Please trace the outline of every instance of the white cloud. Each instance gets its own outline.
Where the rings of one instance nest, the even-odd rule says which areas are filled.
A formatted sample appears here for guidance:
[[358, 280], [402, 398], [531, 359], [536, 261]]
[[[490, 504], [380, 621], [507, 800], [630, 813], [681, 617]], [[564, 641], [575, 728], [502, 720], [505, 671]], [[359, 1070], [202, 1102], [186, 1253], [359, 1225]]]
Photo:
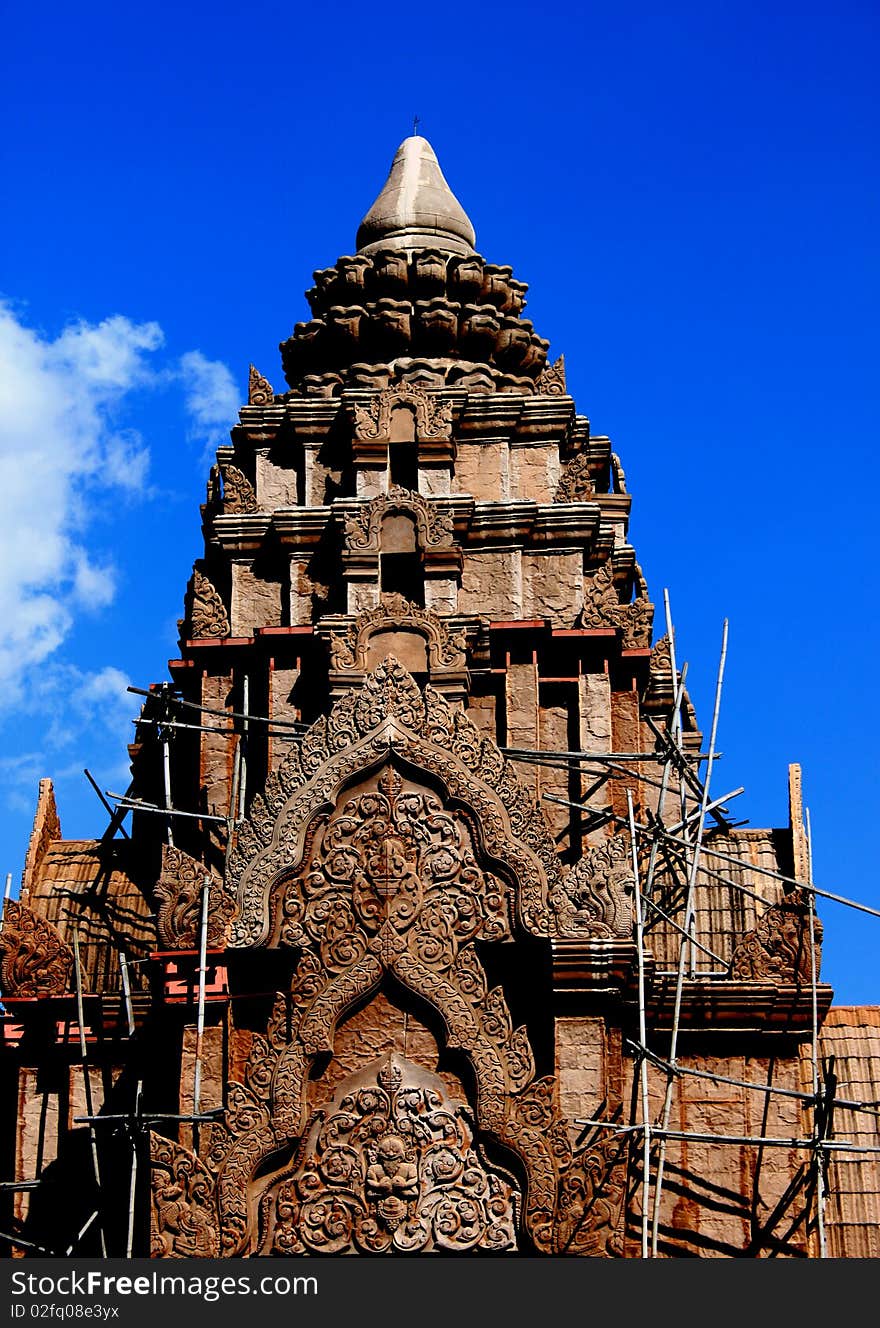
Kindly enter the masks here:
[[195, 437], [218, 442], [233, 423], [240, 399], [228, 367], [193, 350], [172, 363], [158, 359], [166, 339], [157, 322], [136, 323], [119, 314], [92, 325], [81, 321], [68, 326], [54, 339], [27, 325], [10, 304], [0, 301], [0, 682], [7, 696], [19, 694], [29, 671], [58, 652], [80, 612], [105, 608], [114, 598], [118, 577], [108, 560], [88, 551], [89, 524], [96, 500], [113, 492], [143, 493], [150, 453], [138, 431], [119, 427], [117, 419], [133, 390], [182, 386]]
[[191, 351], [182, 356], [180, 362], [181, 376], [185, 389], [185, 404], [192, 417], [194, 426], [192, 436], [203, 441], [207, 451], [228, 440], [229, 431], [236, 418], [240, 401], [239, 390], [227, 366], [221, 362], [208, 360], [200, 351]]
[[163, 334], [157, 323], [136, 324], [119, 315], [95, 325], [80, 322], [65, 329], [54, 341], [25, 325], [8, 304], [0, 304], [0, 681], [7, 687], [20, 685], [25, 670], [50, 656], [67, 636], [78, 608], [106, 606], [113, 594], [113, 570], [92, 560], [85, 545], [89, 492], [126, 483], [122, 458], [127, 457], [135, 474], [143, 476], [148, 453], [137, 434], [116, 435], [110, 412], [127, 392], [152, 380], [148, 356], [162, 346]]
[[129, 679], [120, 669], [110, 666], [89, 673], [72, 664], [51, 660], [35, 671], [16, 708], [20, 727], [34, 745], [15, 755], [0, 757], [0, 798], [9, 811], [32, 816], [38, 780], [50, 772], [56, 787], [82, 784], [84, 764], [92, 764], [106, 782], [128, 784], [129, 762], [127, 748], [134, 731], [131, 721], [140, 709], [139, 699], [127, 691]]

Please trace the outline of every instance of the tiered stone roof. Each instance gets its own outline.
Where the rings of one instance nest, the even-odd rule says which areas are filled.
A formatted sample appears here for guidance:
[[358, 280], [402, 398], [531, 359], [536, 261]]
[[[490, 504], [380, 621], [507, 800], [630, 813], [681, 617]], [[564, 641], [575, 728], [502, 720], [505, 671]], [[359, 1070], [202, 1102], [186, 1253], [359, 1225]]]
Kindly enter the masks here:
[[470, 391], [534, 393], [546, 365], [549, 342], [537, 335], [530, 320], [523, 317], [527, 285], [515, 279], [510, 266], [490, 264], [473, 249], [474, 229], [443, 178], [432, 149], [422, 137], [405, 139], [394, 159], [388, 181], [358, 230], [356, 254], [339, 257], [334, 266], [314, 272], [315, 285], [306, 293], [314, 318], [296, 325], [292, 336], [281, 344], [284, 373], [291, 388], [309, 395], [332, 396], [347, 387], [385, 387], [394, 378], [431, 388], [455, 385]]

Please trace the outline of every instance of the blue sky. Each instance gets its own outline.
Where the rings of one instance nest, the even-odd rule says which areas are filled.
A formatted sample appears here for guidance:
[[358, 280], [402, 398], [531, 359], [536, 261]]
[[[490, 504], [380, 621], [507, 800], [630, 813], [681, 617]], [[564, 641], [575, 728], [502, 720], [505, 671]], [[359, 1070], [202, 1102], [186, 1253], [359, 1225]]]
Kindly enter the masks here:
[[[20, 873], [39, 776], [54, 776], [66, 836], [99, 834], [104, 814], [80, 772], [88, 764], [105, 787], [123, 785], [134, 708], [124, 686], [166, 679], [188, 572], [196, 554], [209, 450], [223, 439], [245, 390], [249, 360], [281, 388], [277, 343], [304, 317], [312, 271], [353, 250], [354, 234], [415, 114], [476, 227], [478, 250], [530, 283], [528, 316], [567, 363], [569, 386], [596, 433], [611, 433], [635, 500], [630, 534], [657, 603], [667, 586], [699, 716], [707, 728], [723, 617], [730, 618], [730, 645], [719, 739], [718, 791], [745, 785], [737, 810], [754, 825], [785, 825], [787, 762], [800, 760], [813, 821], [816, 883], [880, 907], [875, 848], [878, 746], [873, 733], [880, 641], [874, 598], [878, 476], [878, 13], [871, 3], [776, 4], [481, 5], [451, 16], [448, 6], [227, 4], [59, 5], [6, 9], [0, 102], [6, 128], [0, 148], [6, 203], [0, 215], [0, 784], [0, 870]], [[880, 1001], [880, 921], [826, 904], [825, 974], [842, 1002]]]

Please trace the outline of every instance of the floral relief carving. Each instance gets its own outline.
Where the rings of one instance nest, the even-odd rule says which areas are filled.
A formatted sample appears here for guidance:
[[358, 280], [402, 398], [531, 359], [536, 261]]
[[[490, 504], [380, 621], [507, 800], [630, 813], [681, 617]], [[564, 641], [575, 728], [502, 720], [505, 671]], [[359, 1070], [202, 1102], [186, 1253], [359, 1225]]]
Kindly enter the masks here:
[[525, 928], [537, 934], [547, 934], [555, 923], [547, 904], [548, 882], [561, 882], [561, 871], [553, 842], [538, 806], [524, 791], [508, 762], [463, 712], [454, 710], [436, 690], [428, 686], [423, 697], [410, 675], [390, 656], [367, 677], [362, 687], [341, 697], [327, 717], [319, 720], [266, 784], [265, 795], [254, 802], [250, 820], [239, 828], [227, 866], [227, 888], [236, 893], [241, 914], [232, 923], [231, 945], [262, 944], [269, 932], [268, 901], [270, 883], [281, 870], [297, 869], [312, 822], [335, 797], [337, 788], [347, 779], [391, 751], [422, 770], [430, 770], [450, 794], [467, 806], [479, 824], [484, 848], [517, 883], [517, 910]]
[[73, 952], [50, 922], [20, 901], [10, 900], [6, 902], [0, 934], [0, 992], [7, 997], [47, 997], [64, 995], [69, 991], [74, 959]]
[[[456, 948], [478, 934], [486, 940], [508, 937], [506, 892], [500, 881], [486, 876], [477, 864], [467, 827], [461, 816], [447, 813], [435, 793], [406, 784], [392, 767], [387, 765], [371, 788], [342, 802], [312, 840], [311, 853], [294, 879], [283, 877], [275, 886], [272, 902], [273, 934], [281, 943], [297, 945], [309, 940], [319, 947], [326, 970], [339, 973], [366, 954], [371, 938], [381, 932], [406, 933], [416, 924], [412, 945], [436, 945], [440, 935], [449, 943], [451, 962]], [[424, 932], [433, 939], [419, 940]]]
[[[618, 934], [624, 930], [625, 896], [618, 877], [620, 845], [611, 843], [572, 897], [566, 894], [554, 845], [539, 811], [496, 746], [430, 686], [423, 693], [397, 661], [390, 657], [316, 723], [268, 782], [238, 834], [227, 864], [227, 887], [235, 890], [240, 911], [232, 923], [232, 945], [281, 945], [300, 953], [290, 993], [279, 993], [265, 1036], [254, 1040], [244, 1084], [230, 1087], [230, 1114], [225, 1126], [212, 1128], [210, 1164], [216, 1174], [223, 1254], [303, 1252], [339, 1251], [459, 1248], [490, 1238], [486, 1205], [498, 1197], [492, 1189], [454, 1190], [471, 1165], [449, 1163], [450, 1206], [442, 1206], [421, 1151], [385, 1111], [390, 1125], [373, 1135], [348, 1112], [346, 1125], [327, 1131], [341, 1099], [310, 1116], [308, 1089], [316, 1056], [332, 1055], [338, 1025], [390, 976], [440, 1015], [448, 1048], [465, 1054], [474, 1070], [476, 1128], [522, 1158], [526, 1182], [517, 1220], [504, 1218], [508, 1244], [522, 1227], [540, 1252], [553, 1253], [562, 1182], [573, 1157], [551, 1078], [538, 1080], [526, 1028], [513, 1026], [503, 991], [487, 983], [475, 942], [508, 941], [518, 926], [539, 935]], [[293, 1159], [271, 1184], [264, 1175], [267, 1158], [285, 1153]]]
[[609, 1131], [584, 1150], [577, 1152], [561, 1173], [554, 1236], [554, 1252], [558, 1254], [594, 1257], [623, 1257], [627, 1161], [627, 1142]]
[[395, 1053], [343, 1083], [332, 1103], [311, 1121], [294, 1171], [269, 1192], [263, 1202], [263, 1254], [413, 1253], [482, 1251], [500, 1253], [515, 1249], [514, 1196], [507, 1180], [488, 1170], [475, 1150], [467, 1111], [449, 1098], [443, 1081]]
[[191, 605], [189, 616], [189, 628], [192, 639], [218, 638], [229, 636], [231, 631], [229, 619], [222, 599], [214, 586], [201, 569], [197, 565], [193, 571], [190, 593]]
[[[204, 880], [211, 875], [202, 864], [174, 846], [162, 845], [162, 869], [154, 892], [159, 906], [157, 923], [160, 940], [169, 948], [192, 949], [198, 947]], [[209, 893], [207, 945], [211, 949], [220, 949], [225, 946], [227, 926], [234, 910], [234, 901], [224, 892], [220, 880], [212, 878]]]
[[175, 1142], [150, 1131], [151, 1188], [151, 1256], [161, 1258], [212, 1258], [220, 1255], [216, 1211], [213, 1198], [214, 1183], [210, 1174], [198, 1157]]

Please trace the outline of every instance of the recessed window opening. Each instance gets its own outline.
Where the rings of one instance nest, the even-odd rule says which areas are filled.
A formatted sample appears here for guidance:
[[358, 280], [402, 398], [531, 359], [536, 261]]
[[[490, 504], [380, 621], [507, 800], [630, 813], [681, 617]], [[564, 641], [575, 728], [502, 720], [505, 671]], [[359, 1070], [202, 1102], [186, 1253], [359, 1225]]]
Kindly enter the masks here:
[[396, 513], [384, 518], [381, 529], [379, 567], [381, 594], [399, 593], [411, 602], [423, 607], [425, 602], [424, 589], [424, 572], [418, 544], [415, 520], [403, 513]]
[[388, 486], [399, 486], [418, 492], [418, 444], [416, 438], [416, 423], [414, 411], [408, 406], [402, 405], [392, 409], [390, 427], [390, 437], [388, 451]]

